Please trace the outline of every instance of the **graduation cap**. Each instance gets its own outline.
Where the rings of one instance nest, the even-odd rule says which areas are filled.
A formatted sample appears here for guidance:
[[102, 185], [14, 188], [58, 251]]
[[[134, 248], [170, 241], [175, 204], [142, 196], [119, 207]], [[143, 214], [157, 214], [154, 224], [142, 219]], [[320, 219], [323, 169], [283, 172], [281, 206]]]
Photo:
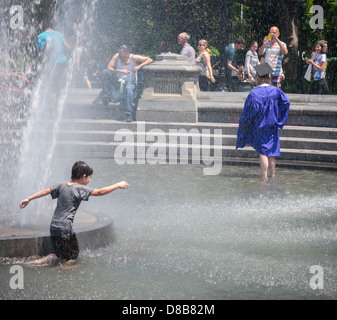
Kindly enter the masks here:
[[259, 76], [262, 77], [267, 75], [273, 72], [273, 70], [269, 63], [268, 62], [264, 62], [264, 63], [254, 66], [254, 68]]

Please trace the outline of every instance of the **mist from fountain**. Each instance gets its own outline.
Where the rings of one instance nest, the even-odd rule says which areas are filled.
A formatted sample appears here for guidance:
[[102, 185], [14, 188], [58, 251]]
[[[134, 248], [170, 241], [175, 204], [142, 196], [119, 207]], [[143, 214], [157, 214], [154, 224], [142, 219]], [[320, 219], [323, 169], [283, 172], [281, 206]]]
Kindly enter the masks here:
[[[4, 146], [3, 175], [5, 184], [2, 184], [1, 196], [2, 212], [6, 212], [10, 215], [9, 224], [33, 224], [44, 219], [50, 219], [51, 202], [46, 199], [34, 202], [26, 209], [24, 215], [19, 213], [18, 205], [21, 200], [36, 192], [46, 188], [56, 181], [49, 181], [50, 174], [54, 169], [51, 164], [55, 149], [59, 125], [62, 115], [66, 97], [71, 83], [76, 62], [74, 52], [80, 41], [90, 47], [94, 12], [97, 1], [83, 1], [79, 4], [68, 0], [58, 2], [53, 9], [52, 15], [53, 29], [63, 34], [67, 43], [71, 44], [72, 50], [68, 56], [68, 65], [66, 81], [57, 99], [56, 108], [53, 109], [52, 99], [50, 89], [53, 84], [50, 80], [54, 78], [55, 67], [52, 57], [48, 56], [48, 52], [39, 56], [43, 60], [35, 61], [36, 53], [31, 44], [35, 46], [37, 34], [45, 30], [35, 31], [30, 39], [30, 46], [25, 46], [21, 43], [17, 44], [14, 39], [20, 31], [13, 32], [10, 27], [2, 28], [2, 32], [1, 51], [2, 56], [0, 70], [5, 73], [9, 73], [14, 60], [18, 55], [14, 55], [19, 44], [21, 60], [32, 65], [37, 62], [37, 72], [34, 82], [26, 92], [20, 92], [22, 100], [29, 94], [28, 111], [21, 120], [18, 113], [14, 114], [11, 122], [7, 121], [8, 132], [2, 131], [3, 140], [8, 140]], [[35, 21], [33, 17], [30, 21], [26, 20], [25, 30], [34, 30]], [[8, 104], [15, 105], [15, 96], [7, 94], [4, 98]], [[7, 133], [17, 130], [17, 126], [21, 126], [20, 137], [12, 137]], [[34, 12], [34, 3], [30, 8], [24, 7], [24, 12]], [[8, 8], [2, 8], [1, 16], [8, 14]], [[21, 73], [26, 70], [17, 70]]]
[[[132, 186], [128, 192], [103, 198], [100, 202], [93, 199], [89, 204], [89, 210], [99, 210], [112, 217], [116, 223], [119, 238], [112, 246], [96, 251], [86, 250], [81, 253], [78, 272], [55, 272], [55, 268], [36, 269], [25, 267], [25, 290], [12, 290], [9, 286], [10, 275], [7, 260], [0, 261], [1, 299], [184, 299], [263, 299], [315, 298], [336, 299], [336, 266], [335, 255], [336, 199], [335, 195], [336, 181], [331, 175], [324, 172], [314, 172], [280, 169], [276, 181], [260, 184], [258, 169], [247, 167], [224, 167], [222, 173], [217, 176], [201, 176], [198, 166], [118, 166], [109, 159], [100, 159], [92, 162], [93, 169], [99, 168], [95, 174], [95, 184], [104, 185], [116, 180], [125, 178]], [[50, 76], [49, 69], [42, 69], [31, 91], [21, 93], [25, 99], [30, 101], [27, 112], [21, 117], [16, 114], [2, 124], [2, 139], [7, 141], [2, 150], [1, 216], [6, 211], [11, 217], [9, 223], [25, 226], [31, 223], [39, 224], [44, 216], [50, 221], [52, 201], [38, 200], [25, 209], [24, 215], [18, 210], [18, 204], [21, 199], [56, 182], [68, 164], [66, 160], [61, 160], [58, 166], [54, 166], [56, 138], [74, 68], [74, 58], [72, 56], [65, 86], [59, 99], [55, 116], [51, 117], [51, 106], [47, 89]], [[79, 7], [74, 7], [72, 0], [65, 0], [54, 11], [55, 30], [62, 32], [67, 40], [71, 38], [74, 49], [85, 34], [86, 44], [90, 45], [93, 12], [97, 1], [83, 1]], [[7, 33], [1, 28], [1, 57], [1, 71], [9, 73], [11, 64], [15, 33]], [[313, 290], [310, 286], [310, 266], [320, 265], [324, 268], [325, 290]], [[19, 97], [7, 95], [2, 98], [12, 104]], [[18, 126], [22, 127], [19, 136], [11, 136]], [[32, 52], [29, 48], [22, 56], [29, 58]], [[8, 264], [21, 263], [19, 259], [13, 258]]]

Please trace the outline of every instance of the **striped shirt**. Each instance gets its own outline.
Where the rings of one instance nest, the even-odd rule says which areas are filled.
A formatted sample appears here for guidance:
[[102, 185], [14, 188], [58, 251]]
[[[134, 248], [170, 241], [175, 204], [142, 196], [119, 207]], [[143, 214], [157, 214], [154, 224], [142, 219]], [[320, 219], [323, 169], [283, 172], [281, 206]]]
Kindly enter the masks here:
[[[270, 46], [270, 42], [266, 45], [265, 52], [265, 59], [264, 61], [269, 63], [273, 69], [273, 74], [270, 75], [275, 76], [281, 76], [282, 72], [282, 61], [284, 56], [281, 51], [280, 47], [278, 43], [275, 43], [273, 47]], [[283, 42], [281, 42], [285, 48], [287, 48], [286, 44]]]

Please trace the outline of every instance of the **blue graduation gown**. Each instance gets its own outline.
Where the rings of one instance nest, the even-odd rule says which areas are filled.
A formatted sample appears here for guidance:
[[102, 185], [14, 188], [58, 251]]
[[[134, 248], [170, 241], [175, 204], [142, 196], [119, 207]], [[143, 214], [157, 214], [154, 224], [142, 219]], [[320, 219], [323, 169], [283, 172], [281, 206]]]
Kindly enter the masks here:
[[281, 155], [280, 150], [279, 129], [282, 129], [287, 120], [289, 112], [290, 101], [282, 90], [273, 86], [259, 86], [252, 90], [245, 101], [244, 109], [239, 121], [239, 126], [237, 134], [237, 138], [236, 149], [245, 147], [247, 144], [252, 146], [259, 154], [273, 157]]

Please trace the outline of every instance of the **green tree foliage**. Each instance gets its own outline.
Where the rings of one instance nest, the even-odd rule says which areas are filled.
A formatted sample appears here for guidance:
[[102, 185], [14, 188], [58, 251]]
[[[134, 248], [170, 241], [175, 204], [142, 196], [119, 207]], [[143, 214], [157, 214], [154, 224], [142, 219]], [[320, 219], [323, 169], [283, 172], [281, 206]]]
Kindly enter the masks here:
[[[197, 49], [197, 42], [201, 39], [206, 39], [213, 48], [213, 54], [223, 55], [225, 47], [239, 36], [245, 37], [247, 44], [246, 49], [239, 54], [239, 61], [243, 63], [245, 54], [251, 41], [257, 41], [260, 46], [270, 27], [275, 25], [279, 27], [281, 35], [280, 39], [288, 45], [289, 55], [284, 60], [284, 66], [288, 81], [294, 81], [297, 92], [303, 90], [301, 81], [306, 67], [302, 58], [310, 56], [312, 45], [316, 40], [325, 39], [329, 44], [329, 66], [327, 75], [330, 82], [335, 81], [336, 65], [333, 57], [337, 57], [337, 0], [208, 0], [97, 0], [93, 19], [95, 28], [93, 34], [88, 35], [90, 45], [89, 49], [100, 62], [108, 62], [121, 44], [126, 44], [132, 47], [134, 52], [154, 57], [159, 51], [159, 42], [164, 41], [170, 43], [172, 52], [179, 53], [181, 49], [177, 43], [177, 35], [186, 30], [191, 36], [190, 43]], [[41, 4], [37, 6], [35, 12], [36, 22], [41, 22], [43, 18], [50, 16], [55, 12], [62, 11], [63, 3], [67, 0], [41, 0]], [[313, 15], [309, 9], [314, 5], [321, 5], [324, 10], [324, 29], [313, 30], [310, 26], [310, 20]], [[80, 11], [79, 6], [74, 2], [74, 12]]]

